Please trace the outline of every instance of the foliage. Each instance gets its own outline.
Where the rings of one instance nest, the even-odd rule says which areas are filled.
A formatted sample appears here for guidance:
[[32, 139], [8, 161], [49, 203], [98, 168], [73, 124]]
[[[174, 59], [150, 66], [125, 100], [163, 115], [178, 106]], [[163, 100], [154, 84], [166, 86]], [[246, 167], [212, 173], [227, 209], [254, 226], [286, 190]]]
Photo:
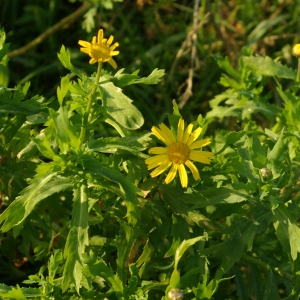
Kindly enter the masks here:
[[[39, 96], [39, 89], [30, 86], [28, 79], [13, 87], [8, 87], [9, 45], [5, 42], [6, 36], [3, 28], [0, 33], [0, 55], [2, 78], [0, 89], [0, 170], [1, 206], [0, 299], [168, 299], [176, 293], [185, 299], [298, 299], [300, 295], [299, 161], [300, 129], [299, 81], [295, 68], [270, 56], [254, 54], [253, 48], [243, 48], [239, 58], [215, 54], [213, 58], [221, 75], [218, 89], [207, 104], [206, 114], [200, 115], [193, 110], [198, 104], [185, 105], [182, 110], [173, 100], [173, 114], [170, 114], [170, 104], [160, 103], [162, 95], [170, 98], [176, 87], [169, 87], [180, 80], [180, 76], [172, 74], [152, 65], [164, 65], [164, 59], [155, 61], [155, 53], [162, 54], [164, 48], [182, 38], [181, 34], [171, 36], [167, 41], [147, 51], [149, 72], [142, 76], [135, 61], [125, 69], [121, 54], [116, 59], [121, 68], [113, 72], [105, 65], [97, 70], [74, 55], [76, 50], [61, 46], [55, 66], [62, 65], [70, 73], [61, 77], [58, 87], [52, 80], [40, 89], [50, 88], [56, 92], [47, 96]], [[178, 120], [183, 115], [193, 116], [194, 126], [202, 128], [201, 138], [211, 136], [214, 157], [211, 165], [196, 164], [202, 178], [196, 182], [189, 173], [189, 188], [182, 189], [178, 178], [166, 186], [163, 182], [163, 176], [151, 179], [145, 163], [149, 148], [159, 143], [149, 132], [149, 124], [157, 125], [167, 115], [172, 131], [176, 132]], [[287, 19], [287, 15], [283, 14], [256, 24], [244, 44], [252, 47], [271, 28]], [[88, 32], [93, 32], [97, 10], [113, 10], [118, 1], [92, 1], [84, 17], [83, 27]], [[159, 1], [153, 5], [153, 10], [171, 6], [171, 1]], [[252, 2], [246, 1], [244, 5], [251, 16], [255, 11]], [[153, 110], [148, 106], [153, 90], [160, 94], [153, 102]], [[121, 48], [126, 39], [116, 35]], [[199, 38], [204, 37], [203, 28], [199, 28]], [[222, 2], [217, 2], [209, 9], [216, 9]], [[234, 30], [229, 23], [224, 21], [230, 30]], [[131, 35], [137, 30], [133, 24]], [[138, 51], [132, 57], [139, 58]], [[247, 22], [247, 13], [242, 20]], [[127, 46], [134, 50], [133, 44]]]

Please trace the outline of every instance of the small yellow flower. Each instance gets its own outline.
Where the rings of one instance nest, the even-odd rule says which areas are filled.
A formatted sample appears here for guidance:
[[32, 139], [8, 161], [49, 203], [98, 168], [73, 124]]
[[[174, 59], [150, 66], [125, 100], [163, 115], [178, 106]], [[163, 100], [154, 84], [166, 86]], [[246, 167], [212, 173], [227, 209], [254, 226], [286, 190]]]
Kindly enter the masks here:
[[211, 142], [209, 138], [196, 141], [202, 130], [202, 128], [198, 128], [192, 133], [193, 126], [191, 123], [185, 130], [184, 120], [180, 119], [178, 124], [177, 139], [169, 128], [163, 124], [158, 125], [160, 128], [153, 126], [151, 130], [154, 135], [164, 143], [168, 147], [154, 147], [149, 150], [149, 154], [156, 154], [156, 155], [145, 160], [149, 170], [157, 168], [150, 173], [151, 177], [156, 177], [168, 169], [172, 165], [171, 169], [168, 174], [164, 183], [169, 184], [174, 179], [178, 171], [182, 187], [185, 188], [188, 184], [188, 179], [186, 170], [184, 164], [190, 169], [195, 180], [199, 180], [200, 176], [198, 170], [191, 160], [207, 164], [210, 164], [210, 160], [213, 156], [212, 152], [196, 150], [195, 149], [203, 147], [210, 144]]
[[115, 43], [111, 46], [114, 37], [110, 35], [109, 39], [104, 39], [103, 36], [103, 31], [101, 28], [98, 32], [98, 38], [94, 35], [91, 43], [87, 42], [88, 41], [79, 40], [78, 44], [84, 47], [79, 50], [89, 55], [91, 58], [89, 62], [91, 64], [93, 64], [97, 62], [108, 62], [115, 70], [117, 67], [117, 65], [112, 56], [115, 56], [119, 54], [119, 51], [115, 51], [115, 48], [119, 46], [119, 43]]
[[297, 57], [299, 58], [300, 56], [300, 44], [296, 44], [293, 48], [292, 50], [292, 54]]

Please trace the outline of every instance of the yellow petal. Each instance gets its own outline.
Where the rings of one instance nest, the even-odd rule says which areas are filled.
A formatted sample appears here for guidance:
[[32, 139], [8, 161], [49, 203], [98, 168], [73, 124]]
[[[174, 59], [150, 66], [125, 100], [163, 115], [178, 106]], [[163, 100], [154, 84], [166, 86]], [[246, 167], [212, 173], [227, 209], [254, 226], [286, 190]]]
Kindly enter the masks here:
[[191, 135], [188, 139], [186, 143], [187, 147], [188, 146], [193, 143], [193, 142], [197, 140], [197, 139], [201, 133], [202, 131], [202, 127], [201, 129], [200, 127], [196, 129]]
[[101, 44], [102, 43], [104, 32], [103, 34], [103, 29], [100, 29], [98, 32], [98, 43]]
[[206, 164], [210, 164], [211, 160], [208, 158], [211, 157], [214, 155], [208, 156], [207, 154], [203, 154], [202, 151], [196, 150], [192, 150], [190, 153], [190, 159], [199, 162]]
[[194, 164], [189, 160], [188, 159], [185, 163], [185, 165], [189, 168], [192, 173], [193, 176], [195, 180], [199, 180], [200, 179], [200, 175], [198, 170]]
[[211, 142], [210, 138], [206, 138], [208, 139], [199, 140], [195, 142], [190, 145], [189, 146], [189, 147], [192, 151], [194, 149], [203, 147], [210, 144]]
[[117, 41], [116, 43], [109, 47], [110, 51], [113, 51], [117, 46], [118, 48], [119, 44]]
[[185, 144], [188, 140], [193, 128], [193, 124], [189, 124], [184, 133], [183, 140], [181, 141]]
[[91, 58], [89, 62], [89, 64], [93, 64], [97, 62], [98, 61], [93, 58]]
[[168, 184], [174, 179], [177, 173], [177, 170], [179, 165], [173, 164], [172, 167], [169, 172], [165, 180], [165, 183]]
[[117, 65], [113, 58], [110, 57], [108, 61], [108, 62], [115, 70], [117, 67]]
[[184, 131], [184, 120], [182, 119], [180, 119], [178, 123], [177, 137], [177, 141], [180, 142], [182, 142]]
[[114, 38], [113, 36], [109, 36], [111, 37], [106, 41], [106, 45], [109, 47], [111, 44]]
[[172, 141], [171, 141], [169, 136], [165, 134], [162, 130], [154, 126], [151, 129], [152, 133], [159, 139], [164, 143], [167, 145], [167, 146], [172, 144]]
[[167, 153], [167, 148], [163, 147], [154, 147], [149, 150], [149, 154], [163, 154]]
[[157, 156], [150, 157], [145, 160], [145, 163], [149, 165], [148, 168], [149, 169], [151, 169], [162, 164], [166, 161], [168, 161], [168, 158], [166, 154], [161, 154], [159, 155], [155, 155]]
[[93, 45], [97, 45], [97, 40], [96, 36], [93, 36], [92, 41], [91, 45], [92, 44]]
[[79, 40], [78, 43], [80, 45], [87, 48], [91, 48], [92, 47], [91, 43], [87, 42], [88, 41]]
[[112, 51], [111, 53], [110, 51], [110, 56], [115, 56], [119, 54], [121, 52], [117, 51]]
[[164, 136], [168, 138], [167, 139], [171, 142], [169, 143], [172, 144], [176, 142], [176, 140], [172, 132], [165, 124], [161, 123], [159, 126], [161, 130], [162, 131]]
[[156, 177], [158, 176], [166, 170], [167, 170], [167, 169], [172, 163], [168, 161], [165, 162], [153, 171], [150, 174], [151, 177]]
[[90, 54], [91, 50], [92, 49], [86, 48], [80, 48], [80, 51], [86, 53], [86, 54]]
[[187, 187], [188, 181], [187, 173], [185, 168], [183, 164], [180, 164], [178, 170], [181, 183], [181, 184], [183, 188]]

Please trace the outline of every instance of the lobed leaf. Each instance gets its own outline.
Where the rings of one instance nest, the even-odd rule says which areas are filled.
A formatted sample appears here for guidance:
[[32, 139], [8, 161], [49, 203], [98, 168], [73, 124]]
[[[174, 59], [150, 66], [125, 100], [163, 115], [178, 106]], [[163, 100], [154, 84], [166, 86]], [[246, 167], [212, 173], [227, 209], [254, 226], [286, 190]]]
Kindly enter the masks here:
[[40, 176], [35, 177], [30, 183], [31, 184], [21, 192], [21, 196], [17, 197], [1, 215], [0, 218], [0, 225], [4, 220], [4, 223], [1, 228], [1, 232], [6, 232], [12, 228], [18, 226], [19, 229], [21, 223], [25, 220], [39, 202], [53, 194], [69, 188], [73, 186], [72, 178], [65, 178], [58, 176], [58, 172], [52, 171], [44, 176], [38, 177]]
[[293, 214], [283, 205], [279, 205], [276, 209], [273, 210], [274, 216], [274, 226], [276, 230], [276, 234], [278, 239], [286, 252], [291, 254], [292, 260], [296, 260], [298, 253], [300, 253], [300, 229], [298, 224]]
[[106, 189], [111, 190], [119, 196], [125, 200], [127, 209], [127, 215], [129, 223], [133, 225], [135, 224], [139, 218], [140, 214], [140, 209], [138, 206], [139, 203], [137, 198], [137, 194], [140, 190], [138, 188], [118, 171], [105, 165], [101, 163], [97, 160], [89, 157], [81, 160], [82, 165], [86, 173], [94, 174], [99, 175], [111, 182], [118, 184], [119, 188], [118, 190], [112, 188], [112, 189], [108, 186], [102, 186]]
[[84, 184], [79, 188], [74, 189], [73, 207], [72, 214], [71, 226], [70, 231], [67, 238], [66, 245], [64, 251], [64, 257], [66, 261], [63, 274], [62, 287], [63, 293], [68, 289], [70, 284], [73, 283], [78, 293], [79, 293], [79, 290], [82, 277], [82, 272], [83, 266], [82, 257], [85, 250], [85, 246], [89, 245], [88, 230], [88, 220], [89, 216], [88, 209], [88, 205], [87, 188]]
[[60, 52], [59, 54], [58, 52], [58, 57], [61, 62], [63, 66], [82, 79], [83, 78], [85, 77], [82, 71], [79, 70], [72, 65], [71, 60], [70, 54], [69, 50], [68, 50], [62, 45]]
[[244, 65], [248, 67], [258, 74], [266, 76], [273, 76], [281, 78], [292, 79], [294, 80], [296, 77], [296, 72], [293, 70], [275, 61], [269, 57], [268, 56], [264, 57], [260, 56], [251, 56], [249, 57], [243, 57], [243, 61]]

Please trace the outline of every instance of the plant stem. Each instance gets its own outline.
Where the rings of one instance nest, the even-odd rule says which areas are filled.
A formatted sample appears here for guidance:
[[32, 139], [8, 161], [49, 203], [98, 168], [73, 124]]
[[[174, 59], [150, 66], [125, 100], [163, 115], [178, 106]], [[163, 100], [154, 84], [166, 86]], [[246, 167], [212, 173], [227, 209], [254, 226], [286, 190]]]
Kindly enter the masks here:
[[272, 268], [269, 265], [258, 259], [245, 254], [243, 256], [242, 254], [242, 259], [243, 259], [262, 268], [266, 270], [270, 270]]
[[298, 69], [297, 73], [296, 82], [300, 82], [300, 58], [298, 58]]
[[98, 67], [96, 76], [95, 80], [95, 84], [89, 96], [87, 107], [85, 112], [83, 118], [80, 135], [80, 147], [81, 147], [84, 141], [86, 132], [86, 128], [91, 119], [92, 114], [91, 113], [91, 109], [95, 92], [97, 88], [97, 85], [99, 82], [102, 66], [102, 62], [98, 62]]

